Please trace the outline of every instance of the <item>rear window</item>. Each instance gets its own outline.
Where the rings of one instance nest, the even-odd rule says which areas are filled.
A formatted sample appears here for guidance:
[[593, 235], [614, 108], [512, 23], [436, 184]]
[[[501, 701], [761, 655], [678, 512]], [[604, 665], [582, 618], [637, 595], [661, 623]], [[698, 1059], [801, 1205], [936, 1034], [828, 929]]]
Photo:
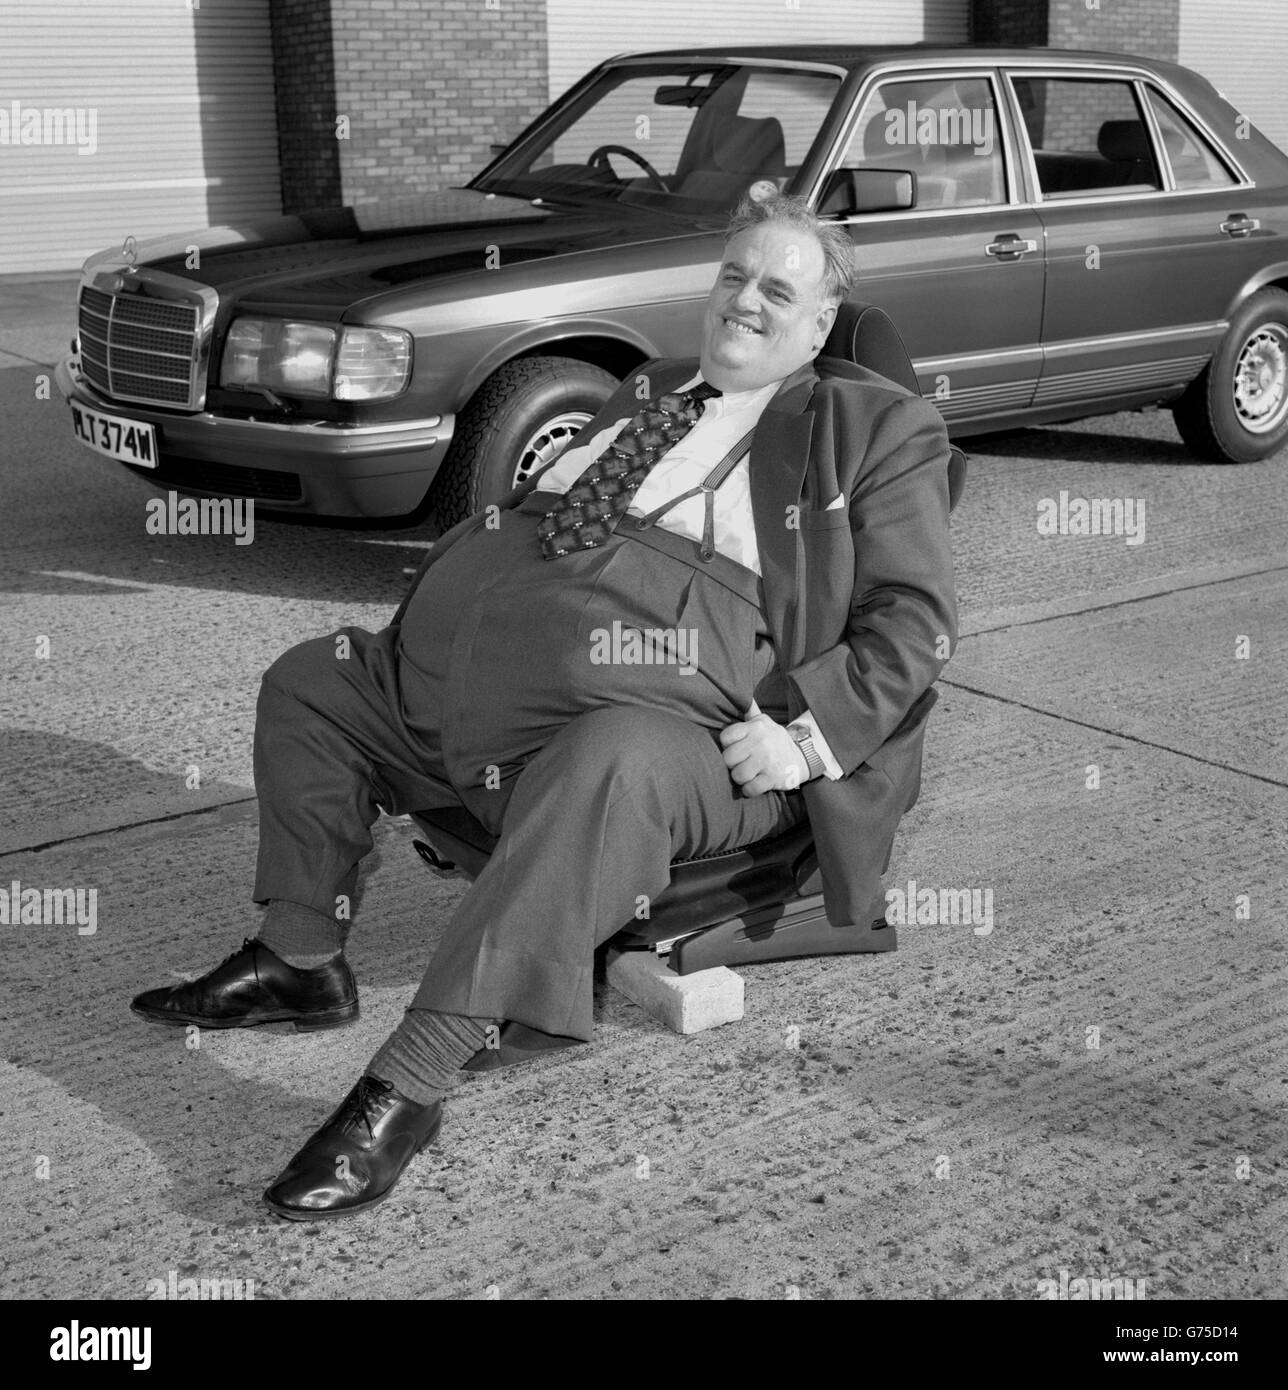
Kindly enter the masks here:
[[1041, 195], [1045, 199], [1160, 190], [1163, 186], [1149, 131], [1131, 82], [1096, 78], [1016, 77], [1014, 84], [1034, 158]]

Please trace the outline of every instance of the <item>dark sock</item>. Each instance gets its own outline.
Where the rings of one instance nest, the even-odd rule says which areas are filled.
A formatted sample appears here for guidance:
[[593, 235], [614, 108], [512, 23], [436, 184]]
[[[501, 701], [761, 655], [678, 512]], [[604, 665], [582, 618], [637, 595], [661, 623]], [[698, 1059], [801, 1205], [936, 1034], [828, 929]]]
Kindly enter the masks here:
[[315, 969], [333, 960], [342, 953], [345, 935], [339, 922], [329, 914], [295, 902], [274, 899], [269, 901], [257, 939], [286, 963], [296, 969]]
[[424, 1106], [442, 1099], [458, 1080], [460, 1067], [487, 1044], [489, 1027], [499, 1027], [496, 1020], [478, 1019], [428, 1010], [409, 1008], [398, 1026], [368, 1064], [366, 1072], [390, 1082], [408, 1099]]

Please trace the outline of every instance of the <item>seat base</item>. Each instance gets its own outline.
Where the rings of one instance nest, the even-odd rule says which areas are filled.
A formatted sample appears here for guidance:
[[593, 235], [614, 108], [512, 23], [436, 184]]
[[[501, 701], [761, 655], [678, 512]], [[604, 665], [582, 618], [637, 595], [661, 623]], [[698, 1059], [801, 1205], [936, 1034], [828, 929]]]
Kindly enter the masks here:
[[820, 894], [738, 916], [678, 938], [671, 945], [668, 967], [680, 976], [720, 965], [732, 966], [826, 955], [887, 952], [897, 949], [896, 928], [879, 919], [867, 926], [834, 927], [828, 922]]
[[[618, 949], [651, 949], [668, 956], [667, 965], [673, 973], [683, 975], [714, 967], [852, 953], [879, 953], [897, 949], [897, 932], [880, 918], [863, 927], [833, 927], [827, 920], [821, 894], [793, 895], [791, 862], [776, 862], [775, 855], [788, 846], [797, 857], [799, 828], [787, 835], [733, 852], [675, 866], [675, 871], [686, 878], [686, 892], [680, 904], [670, 903], [671, 893], [657, 900], [652, 918], [625, 924], [611, 942]], [[466, 813], [436, 812], [414, 815], [417, 825], [438, 843], [412, 842], [416, 851], [433, 872], [442, 877], [475, 878], [487, 862], [494, 843]], [[758, 881], [737, 893], [704, 890], [696, 875], [710, 876], [712, 869], [745, 862], [756, 867], [740, 875], [746, 885], [755, 871]]]

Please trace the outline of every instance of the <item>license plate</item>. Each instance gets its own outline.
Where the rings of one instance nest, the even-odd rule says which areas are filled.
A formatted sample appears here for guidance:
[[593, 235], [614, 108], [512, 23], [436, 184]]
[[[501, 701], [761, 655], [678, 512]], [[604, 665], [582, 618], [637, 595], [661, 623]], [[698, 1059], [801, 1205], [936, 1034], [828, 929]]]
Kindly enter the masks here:
[[75, 437], [81, 442], [113, 459], [141, 467], [156, 468], [159, 463], [154, 429], [151, 425], [115, 416], [104, 415], [72, 402], [71, 407]]

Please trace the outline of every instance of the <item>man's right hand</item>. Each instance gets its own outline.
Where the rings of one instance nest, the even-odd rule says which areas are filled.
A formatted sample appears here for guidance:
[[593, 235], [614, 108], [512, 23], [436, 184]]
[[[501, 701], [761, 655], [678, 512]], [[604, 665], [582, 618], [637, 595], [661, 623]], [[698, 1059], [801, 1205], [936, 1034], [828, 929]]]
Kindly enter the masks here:
[[760, 795], [773, 790], [788, 791], [798, 789], [811, 775], [803, 753], [787, 729], [762, 712], [753, 699], [744, 720], [728, 725], [718, 733], [725, 763], [734, 782], [746, 796]]

